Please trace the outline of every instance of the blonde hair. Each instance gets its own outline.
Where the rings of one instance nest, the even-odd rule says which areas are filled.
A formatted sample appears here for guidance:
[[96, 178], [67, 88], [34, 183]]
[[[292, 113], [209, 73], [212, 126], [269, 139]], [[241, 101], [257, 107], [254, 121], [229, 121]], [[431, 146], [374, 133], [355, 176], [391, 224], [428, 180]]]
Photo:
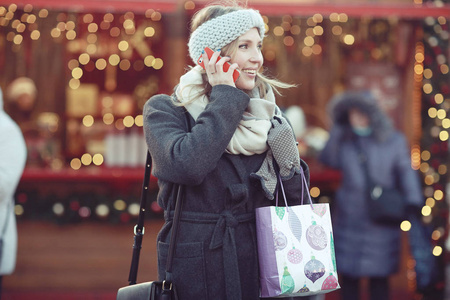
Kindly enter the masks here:
[[[212, 4], [203, 8], [196, 12], [192, 18], [190, 26], [191, 33], [195, 31], [198, 27], [207, 21], [226, 14], [229, 13], [246, 8], [245, 6], [241, 6], [233, 1], [229, 1], [228, 4]], [[276, 94], [281, 95], [280, 89], [295, 87], [297, 85], [282, 82], [276, 79], [267, 77], [258, 71], [256, 76], [255, 87], [258, 88], [259, 92], [261, 98], [265, 98], [268, 90], [269, 85]], [[179, 105], [186, 105], [196, 100], [196, 98], [204, 95], [208, 95], [211, 91], [213, 87], [208, 83], [206, 72], [202, 69], [201, 74], [202, 72], [203, 83], [198, 86], [204, 87], [203, 92], [198, 94], [194, 98]], [[238, 38], [222, 48], [221, 51], [222, 55], [232, 57], [238, 51]]]

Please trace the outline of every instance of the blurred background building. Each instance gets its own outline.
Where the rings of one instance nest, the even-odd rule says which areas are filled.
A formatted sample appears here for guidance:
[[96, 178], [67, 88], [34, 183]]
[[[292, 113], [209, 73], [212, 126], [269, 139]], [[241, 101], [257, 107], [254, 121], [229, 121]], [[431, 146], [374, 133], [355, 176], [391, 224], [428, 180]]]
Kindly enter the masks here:
[[[189, 19], [206, 1], [146, 0], [46, 0], [12, 1], [0, 0], [0, 85], [5, 92], [5, 109], [20, 125], [26, 138], [29, 158], [16, 194], [16, 213], [18, 220], [19, 248], [16, 272], [4, 278], [4, 299], [65, 299], [65, 294], [80, 299], [111, 299], [119, 287], [127, 284], [128, 269], [131, 259], [132, 229], [138, 213], [146, 147], [142, 131], [142, 107], [148, 98], [157, 93], [170, 93], [188, 65], [192, 65], [187, 52]], [[248, 5], [264, 14], [267, 30], [263, 51], [266, 67], [271, 74], [285, 81], [298, 84], [298, 88], [286, 91], [278, 103], [286, 112], [295, 127], [300, 153], [311, 167], [311, 193], [318, 201], [330, 202], [341, 175], [318, 164], [316, 157], [327, 138], [330, 123], [326, 109], [329, 99], [336, 93], [348, 88], [369, 89], [378, 95], [383, 107], [393, 119], [397, 128], [405, 133], [411, 145], [412, 166], [421, 173], [425, 203], [422, 211], [424, 223], [428, 225], [434, 254], [441, 263], [442, 270], [436, 285], [440, 298], [445, 292], [445, 266], [449, 264], [450, 243], [448, 239], [450, 190], [449, 130], [450, 126], [449, 32], [450, 4], [449, 0], [313, 0], [279, 0], [249, 0]], [[162, 221], [161, 211], [156, 203], [156, 179], [152, 178], [148, 227], [142, 252], [139, 281], [154, 279], [156, 262], [154, 237]], [[410, 255], [405, 231], [403, 270], [394, 278], [396, 299], [422, 299], [415, 292], [414, 260]], [[326, 299], [338, 299], [332, 292]], [[408, 223], [401, 227], [407, 232]]]

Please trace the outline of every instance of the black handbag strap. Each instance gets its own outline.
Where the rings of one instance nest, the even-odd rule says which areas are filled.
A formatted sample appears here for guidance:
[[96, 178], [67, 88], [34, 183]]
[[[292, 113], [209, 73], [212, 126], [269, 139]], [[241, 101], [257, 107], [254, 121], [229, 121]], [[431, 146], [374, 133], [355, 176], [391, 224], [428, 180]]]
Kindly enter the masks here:
[[[142, 248], [142, 241], [145, 230], [144, 225], [146, 202], [149, 190], [149, 185], [151, 173], [152, 158], [149, 151], [147, 151], [147, 155], [144, 178], [141, 195], [140, 205], [140, 209], [137, 223], [134, 228], [134, 236], [133, 253], [129, 276], [129, 285], [133, 285], [136, 284], [139, 261], [141, 246]], [[179, 223], [184, 195], [184, 185], [179, 185], [177, 195], [174, 216], [172, 229], [166, 266], [166, 274], [165, 279], [168, 283], [172, 283], [172, 264], [175, 251], [177, 237], [179, 229]], [[190, 131], [191, 126], [188, 112], [184, 108], [184, 112], [186, 119], [188, 131]]]

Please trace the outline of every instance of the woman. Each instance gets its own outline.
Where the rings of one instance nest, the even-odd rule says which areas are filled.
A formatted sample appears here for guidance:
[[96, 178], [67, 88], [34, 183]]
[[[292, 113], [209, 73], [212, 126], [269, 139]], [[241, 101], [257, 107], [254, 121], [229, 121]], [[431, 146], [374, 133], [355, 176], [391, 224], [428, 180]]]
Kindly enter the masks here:
[[[291, 86], [274, 80], [269, 80], [260, 73], [263, 62], [261, 47], [266, 27], [261, 16], [257, 11], [234, 6], [206, 6], [193, 17], [189, 42], [190, 57], [195, 63], [202, 56], [206, 70], [197, 65], [183, 75], [173, 95], [155, 95], [144, 106], [145, 137], [153, 160], [153, 173], [158, 178], [159, 188], [158, 203], [165, 211], [166, 221], [157, 238], [159, 278], [163, 277], [177, 189], [178, 185], [185, 185], [185, 190], [180, 229], [173, 269], [173, 280], [181, 299], [259, 299], [259, 277], [255, 228], [255, 208], [273, 204], [276, 183], [275, 166], [279, 167], [285, 190], [290, 201], [299, 203], [301, 196], [301, 167], [309, 178], [307, 166], [300, 160], [293, 132], [275, 104], [274, 90]], [[240, 69], [240, 76], [235, 83], [231, 77], [235, 69]], [[210, 60], [204, 51], [205, 46], [215, 50]], [[223, 71], [223, 64], [230, 61], [231, 66], [227, 73]]]
[[342, 171], [342, 180], [334, 200], [333, 224], [337, 267], [340, 274], [341, 291], [344, 300], [359, 299], [359, 278], [369, 277], [370, 293], [371, 299], [389, 299], [388, 276], [398, 271], [401, 239], [399, 226], [376, 223], [369, 218], [367, 182], [363, 165], [359, 159], [361, 150], [365, 155], [371, 180], [386, 187], [398, 186], [403, 192], [404, 198], [410, 210], [415, 212], [423, 203], [422, 193], [418, 175], [411, 167], [410, 152], [404, 135], [394, 129], [386, 114], [381, 110], [372, 96], [365, 92], [346, 92], [335, 97], [330, 104], [330, 112], [334, 125], [330, 133], [330, 138], [318, 158], [325, 164]]
[[15, 268], [17, 249], [17, 234], [16, 221], [14, 211], [14, 194], [25, 166], [26, 160], [26, 145], [21, 131], [19, 127], [3, 109], [3, 95], [0, 88], [0, 242], [0, 299], [1, 297], [2, 276], [11, 274]]

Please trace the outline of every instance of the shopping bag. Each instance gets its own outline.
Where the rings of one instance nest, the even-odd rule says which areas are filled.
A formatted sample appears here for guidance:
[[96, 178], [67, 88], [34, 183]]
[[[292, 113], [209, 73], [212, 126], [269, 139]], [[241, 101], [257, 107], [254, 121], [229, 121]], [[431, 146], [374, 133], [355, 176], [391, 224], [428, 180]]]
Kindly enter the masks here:
[[[338, 281], [330, 210], [328, 203], [318, 204], [313, 204], [309, 195], [310, 204], [301, 205], [288, 206], [281, 181], [279, 180], [286, 207], [278, 206], [277, 200], [275, 206], [256, 208], [256, 224], [260, 275], [261, 297], [285, 297], [314, 295], [327, 293], [340, 288]], [[302, 185], [308, 190], [306, 180], [302, 171]]]

